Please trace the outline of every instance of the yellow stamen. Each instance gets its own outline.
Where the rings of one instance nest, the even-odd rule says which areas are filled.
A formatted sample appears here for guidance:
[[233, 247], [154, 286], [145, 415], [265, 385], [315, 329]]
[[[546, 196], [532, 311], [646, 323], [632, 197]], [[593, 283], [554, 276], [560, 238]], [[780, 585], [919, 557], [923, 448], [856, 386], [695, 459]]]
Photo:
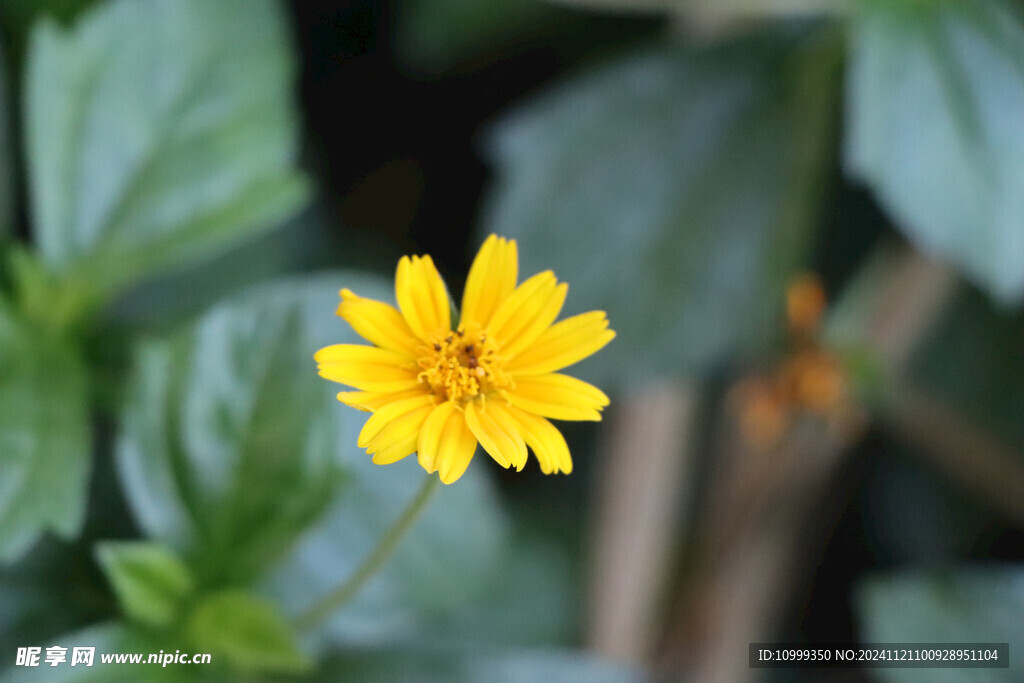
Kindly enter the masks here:
[[462, 403], [512, 386], [512, 379], [504, 370], [505, 361], [499, 353], [499, 345], [474, 323], [467, 327], [462, 326], [447, 335], [434, 337], [432, 345], [422, 347], [418, 365], [422, 369], [416, 377], [426, 385], [440, 398]]

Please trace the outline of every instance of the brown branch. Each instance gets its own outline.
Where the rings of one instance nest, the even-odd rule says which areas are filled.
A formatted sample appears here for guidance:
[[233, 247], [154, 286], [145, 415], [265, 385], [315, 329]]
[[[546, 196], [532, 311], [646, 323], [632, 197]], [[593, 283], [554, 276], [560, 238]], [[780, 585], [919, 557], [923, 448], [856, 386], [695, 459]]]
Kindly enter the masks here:
[[1024, 454], [1020, 454], [954, 409], [908, 384], [902, 377], [909, 358], [922, 337], [929, 331], [955, 293], [957, 280], [950, 269], [904, 247], [888, 247], [878, 253], [852, 288], [845, 310], [836, 311], [837, 322], [831, 336], [836, 343], [859, 344], [871, 349], [880, 360], [892, 388], [886, 401], [876, 407], [877, 417], [895, 434], [916, 446], [914, 453], [946, 475], [953, 484], [1018, 524], [1024, 522]]
[[659, 604], [669, 563], [669, 549], [676, 543], [677, 515], [684, 497], [679, 488], [691, 468], [691, 429], [699, 395], [695, 386], [667, 385], [650, 386], [619, 401], [610, 419], [599, 471], [588, 604], [589, 611], [587, 641], [590, 647], [606, 656], [641, 663], [650, 655], [662, 610]]
[[826, 336], [831, 345], [841, 347], [860, 346], [872, 349], [890, 375], [902, 374], [912, 352], [937, 322], [956, 291], [957, 279], [953, 271], [945, 265], [935, 262], [903, 245], [885, 245], [875, 254], [829, 313]]
[[[801, 545], [800, 530], [821, 511], [843, 458], [863, 426], [855, 418], [846, 430], [830, 430], [810, 416], [789, 432], [780, 445], [768, 451], [753, 449], [737, 438], [737, 426], [726, 413], [715, 448], [716, 474], [708, 484], [711, 491], [704, 507], [705, 517], [692, 558], [695, 570], [686, 583], [660, 657], [660, 671], [670, 678], [685, 672], [688, 679], [744, 681], [753, 678], [745, 658], [747, 643], [770, 639], [777, 630], [777, 620], [800, 572], [795, 550]], [[841, 347], [866, 347], [874, 351], [891, 379], [899, 376], [917, 345], [930, 330], [955, 292], [956, 278], [948, 269], [901, 245], [878, 253], [829, 314], [827, 339]]]
[[674, 672], [686, 671], [690, 680], [750, 681], [756, 672], [747, 668], [746, 644], [768, 639], [777, 629], [776, 620], [794, 589], [796, 549], [805, 541], [799, 534], [804, 520], [821, 512], [821, 497], [843, 462], [847, 447], [861, 431], [859, 424], [846, 431], [834, 431], [815, 419], [802, 420], [779, 447], [767, 451], [744, 445], [729, 414], [723, 416], [715, 459], [721, 465], [717, 476], [710, 482], [712, 493], [707, 503], [693, 558], [695, 565], [681, 599], [671, 631], [666, 635], [664, 652], [657, 666], [667, 679], [675, 677]]

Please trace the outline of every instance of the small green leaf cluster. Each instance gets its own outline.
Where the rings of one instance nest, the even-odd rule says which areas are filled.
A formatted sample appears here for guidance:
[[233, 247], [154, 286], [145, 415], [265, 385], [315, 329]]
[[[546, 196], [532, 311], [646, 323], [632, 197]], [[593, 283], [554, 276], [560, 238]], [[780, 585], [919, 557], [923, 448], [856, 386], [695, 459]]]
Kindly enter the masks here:
[[[7, 564], [24, 557], [46, 531], [68, 540], [78, 538], [86, 519], [90, 475], [109, 477], [93, 460], [104, 412], [118, 420], [117, 405], [97, 403], [103, 374], [92, 358], [110, 304], [146, 279], [222, 253], [296, 212], [306, 201], [308, 183], [295, 164], [298, 139], [297, 115], [289, 92], [296, 67], [281, 13], [272, 1], [240, 4], [154, 1], [108, 3], [86, 12], [68, 29], [44, 19], [33, 27], [24, 60], [22, 129], [32, 250], [12, 241], [13, 193], [2, 192], [4, 287], [0, 295], [0, 556]], [[278, 606], [245, 590], [256, 570], [275, 559], [304, 525], [321, 513], [340, 479], [328, 438], [281, 427], [292, 415], [272, 406], [275, 395], [294, 411], [310, 410], [321, 397], [295, 383], [302, 375], [285, 333], [288, 317], [268, 321], [267, 345], [247, 357], [253, 368], [237, 368], [250, 383], [224, 387], [212, 419], [221, 422], [232, 405], [236, 421], [206, 443], [184, 445], [182, 451], [206, 464], [221, 458], [230, 480], [197, 470], [204, 487], [167, 493], [190, 497], [197, 528], [182, 528], [174, 538], [157, 533], [182, 520], [172, 508], [153, 512], [163, 488], [137, 490], [128, 494], [141, 502], [137, 519], [155, 540], [99, 543], [94, 552], [125, 621], [91, 629], [98, 639], [151, 645], [152, 652], [180, 643], [194, 651], [212, 653], [228, 670], [295, 671], [310, 666]], [[124, 456], [184, 469], [187, 456], [152, 438], [172, 418], [160, 412], [172, 399], [157, 393], [169, 380], [166, 350], [155, 341], [137, 349], [144, 396], [134, 395], [117, 441]], [[197, 341], [208, 362], [238, 363], [233, 351]], [[126, 486], [160, 484], [127, 465]], [[270, 478], [293, 497], [275, 496], [262, 478]], [[10, 613], [12, 629], [37, 606]], [[154, 432], [134, 441], [132, 427], [141, 424]], [[293, 486], [299, 478], [315, 483], [296, 497]], [[4, 162], [13, 161], [13, 140], [5, 139]], [[200, 533], [206, 548], [218, 548], [214, 559], [197, 547]], [[305, 458], [285, 462], [295, 447]]]
[[[8, 191], [0, 225], [8, 237], [4, 258], [8, 287], [0, 296], [4, 372], [0, 374], [0, 394], [5, 402], [0, 459], [7, 474], [0, 502], [0, 555], [8, 560], [21, 556], [45, 529], [70, 539], [80, 528], [90, 467], [92, 391], [86, 348], [106, 305], [145, 278], [218, 253], [295, 212], [305, 200], [307, 183], [294, 166], [297, 141], [296, 115], [287, 90], [294, 67], [279, 13], [271, 3], [257, 3], [244, 32], [231, 31], [241, 15], [229, 6], [198, 2], [117, 2], [92, 10], [68, 30], [44, 19], [33, 30], [24, 62], [22, 139], [33, 250], [9, 243], [13, 208]], [[5, 162], [13, 160], [13, 140], [6, 140]], [[125, 26], [147, 27], [127, 32]]]

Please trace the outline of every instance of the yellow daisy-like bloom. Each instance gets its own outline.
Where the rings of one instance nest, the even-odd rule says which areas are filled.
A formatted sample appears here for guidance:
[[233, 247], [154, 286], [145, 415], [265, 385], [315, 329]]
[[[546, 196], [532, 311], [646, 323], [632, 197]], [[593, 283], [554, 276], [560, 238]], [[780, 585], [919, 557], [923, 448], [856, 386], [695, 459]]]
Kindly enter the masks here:
[[572, 461], [564, 437], [548, 419], [598, 421], [609, 400], [601, 390], [578, 379], [556, 372], [593, 354], [615, 338], [603, 311], [592, 311], [556, 322], [569, 288], [548, 271], [535, 275], [517, 286], [518, 262], [516, 242], [492, 235], [484, 242], [468, 274], [458, 326], [453, 329], [447, 290], [430, 257], [403, 257], [398, 264], [395, 289], [398, 308], [342, 290], [338, 315], [375, 346], [340, 344], [321, 349], [315, 356], [321, 377], [358, 389], [337, 394], [340, 402], [373, 413], [359, 434], [358, 445], [372, 454], [374, 464], [390, 464], [416, 452], [421, 466], [448, 485], [463, 476], [479, 443], [499, 465], [523, 470], [530, 447], [545, 474], [572, 471]]

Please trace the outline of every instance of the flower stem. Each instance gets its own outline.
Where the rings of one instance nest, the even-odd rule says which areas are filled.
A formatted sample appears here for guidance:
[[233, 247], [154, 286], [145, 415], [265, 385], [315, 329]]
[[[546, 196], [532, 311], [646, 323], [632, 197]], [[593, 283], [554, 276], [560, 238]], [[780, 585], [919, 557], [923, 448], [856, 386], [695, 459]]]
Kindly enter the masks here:
[[433, 474], [427, 476], [418, 492], [402, 513], [385, 532], [374, 549], [354, 572], [334, 590], [325, 596], [297, 617], [295, 624], [298, 629], [304, 631], [317, 627], [333, 613], [351, 599], [367, 581], [383, 567], [422, 512], [438, 487], [440, 480], [438, 476]]

